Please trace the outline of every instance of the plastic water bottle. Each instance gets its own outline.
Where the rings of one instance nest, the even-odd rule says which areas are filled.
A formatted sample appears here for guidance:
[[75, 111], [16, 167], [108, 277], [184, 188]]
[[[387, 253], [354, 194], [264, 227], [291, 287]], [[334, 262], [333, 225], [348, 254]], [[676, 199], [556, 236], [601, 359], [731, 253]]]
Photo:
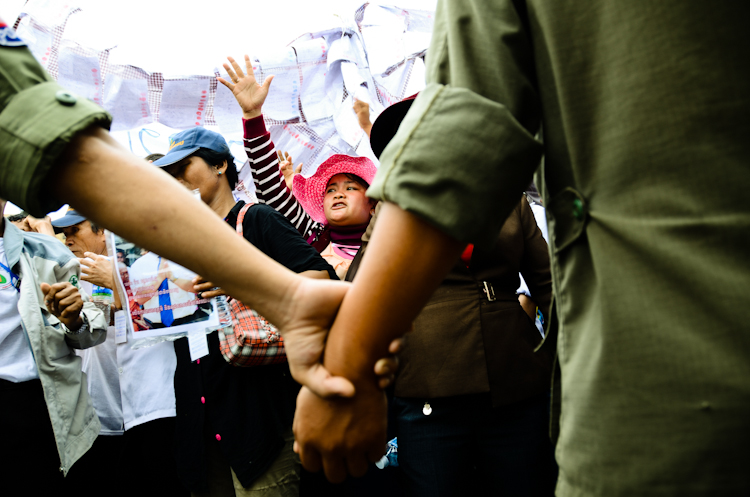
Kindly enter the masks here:
[[377, 462], [375, 464], [379, 469], [383, 469], [389, 466], [395, 467], [399, 466], [398, 461], [398, 452], [397, 437], [388, 442], [387, 447], [387, 451], [385, 455]]

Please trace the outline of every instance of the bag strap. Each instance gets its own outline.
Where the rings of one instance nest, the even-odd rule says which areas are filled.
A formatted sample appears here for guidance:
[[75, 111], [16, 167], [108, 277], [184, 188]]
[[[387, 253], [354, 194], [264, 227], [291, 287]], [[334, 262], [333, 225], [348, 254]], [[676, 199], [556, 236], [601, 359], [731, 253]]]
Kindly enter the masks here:
[[249, 208], [255, 204], [253, 203], [246, 203], [243, 207], [238, 214], [236, 228], [236, 232], [241, 236], [243, 236], [243, 223], [245, 215]]
[[[241, 236], [243, 236], [243, 223], [246, 212], [255, 204], [253, 203], [246, 203], [242, 208], [238, 214], [236, 226], [236, 232]], [[231, 301], [232, 297], [228, 295], [226, 300]]]

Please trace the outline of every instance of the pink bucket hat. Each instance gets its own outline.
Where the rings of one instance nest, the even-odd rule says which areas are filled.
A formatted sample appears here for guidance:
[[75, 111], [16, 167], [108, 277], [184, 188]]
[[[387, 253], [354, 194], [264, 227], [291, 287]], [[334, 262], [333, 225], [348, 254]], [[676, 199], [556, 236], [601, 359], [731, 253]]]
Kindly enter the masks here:
[[339, 174], [353, 174], [360, 177], [369, 184], [371, 184], [377, 171], [376, 167], [372, 161], [366, 157], [356, 157], [340, 154], [336, 154], [329, 158], [320, 165], [313, 176], [306, 178], [299, 174], [295, 175], [293, 181], [293, 193], [304, 209], [313, 220], [322, 224], [326, 224], [327, 220], [325, 216], [323, 205], [325, 188], [332, 177]]

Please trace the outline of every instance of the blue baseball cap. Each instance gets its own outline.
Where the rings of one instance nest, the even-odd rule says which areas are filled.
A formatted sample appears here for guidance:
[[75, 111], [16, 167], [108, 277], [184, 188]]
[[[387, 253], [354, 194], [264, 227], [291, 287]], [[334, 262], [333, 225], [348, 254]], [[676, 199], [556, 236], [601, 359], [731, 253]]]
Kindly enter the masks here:
[[153, 162], [153, 164], [160, 167], [169, 166], [182, 160], [201, 148], [209, 149], [221, 153], [231, 153], [225, 139], [218, 133], [206, 129], [202, 127], [196, 127], [173, 134], [169, 137], [170, 146], [169, 150], [165, 156]]
[[86, 218], [72, 208], [69, 208], [64, 216], [58, 219], [50, 222], [54, 228], [56, 232], [61, 232], [62, 228], [69, 227], [80, 223], [86, 220]]

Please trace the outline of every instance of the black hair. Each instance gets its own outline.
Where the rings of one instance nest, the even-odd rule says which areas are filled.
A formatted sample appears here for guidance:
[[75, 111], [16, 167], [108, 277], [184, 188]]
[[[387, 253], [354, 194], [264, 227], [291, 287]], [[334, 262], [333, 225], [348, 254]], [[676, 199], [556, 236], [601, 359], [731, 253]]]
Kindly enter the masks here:
[[18, 222], [24, 220], [29, 215], [27, 212], [23, 211], [22, 212], [15, 214], [11, 215], [7, 217], [8, 221], [13, 222]]
[[347, 178], [358, 183], [358, 184], [366, 189], [370, 187], [369, 183], [362, 178], [357, 175], [350, 173], [343, 173]]
[[204, 160], [209, 166], [216, 167], [221, 167], [225, 160], [227, 163], [226, 176], [230, 186], [233, 190], [238, 182], [238, 173], [234, 161], [234, 157], [230, 152], [222, 153], [206, 148], [201, 148], [187, 157], [198, 157]]
[[91, 226], [91, 231], [95, 233], [100, 233], [98, 232], [103, 231], [104, 228], [100, 226], [94, 222], [90, 220], [89, 219], [90, 228]]
[[[361, 186], [366, 190], [370, 187], [369, 183], [359, 176], [351, 173], [342, 173], [349, 179], [355, 182]], [[376, 199], [368, 198], [373, 208], [377, 205], [378, 201]]]
[[163, 155], [165, 154], [157, 153], [152, 153], [143, 158], [145, 159], [144, 160], [153, 162], [165, 156]]

